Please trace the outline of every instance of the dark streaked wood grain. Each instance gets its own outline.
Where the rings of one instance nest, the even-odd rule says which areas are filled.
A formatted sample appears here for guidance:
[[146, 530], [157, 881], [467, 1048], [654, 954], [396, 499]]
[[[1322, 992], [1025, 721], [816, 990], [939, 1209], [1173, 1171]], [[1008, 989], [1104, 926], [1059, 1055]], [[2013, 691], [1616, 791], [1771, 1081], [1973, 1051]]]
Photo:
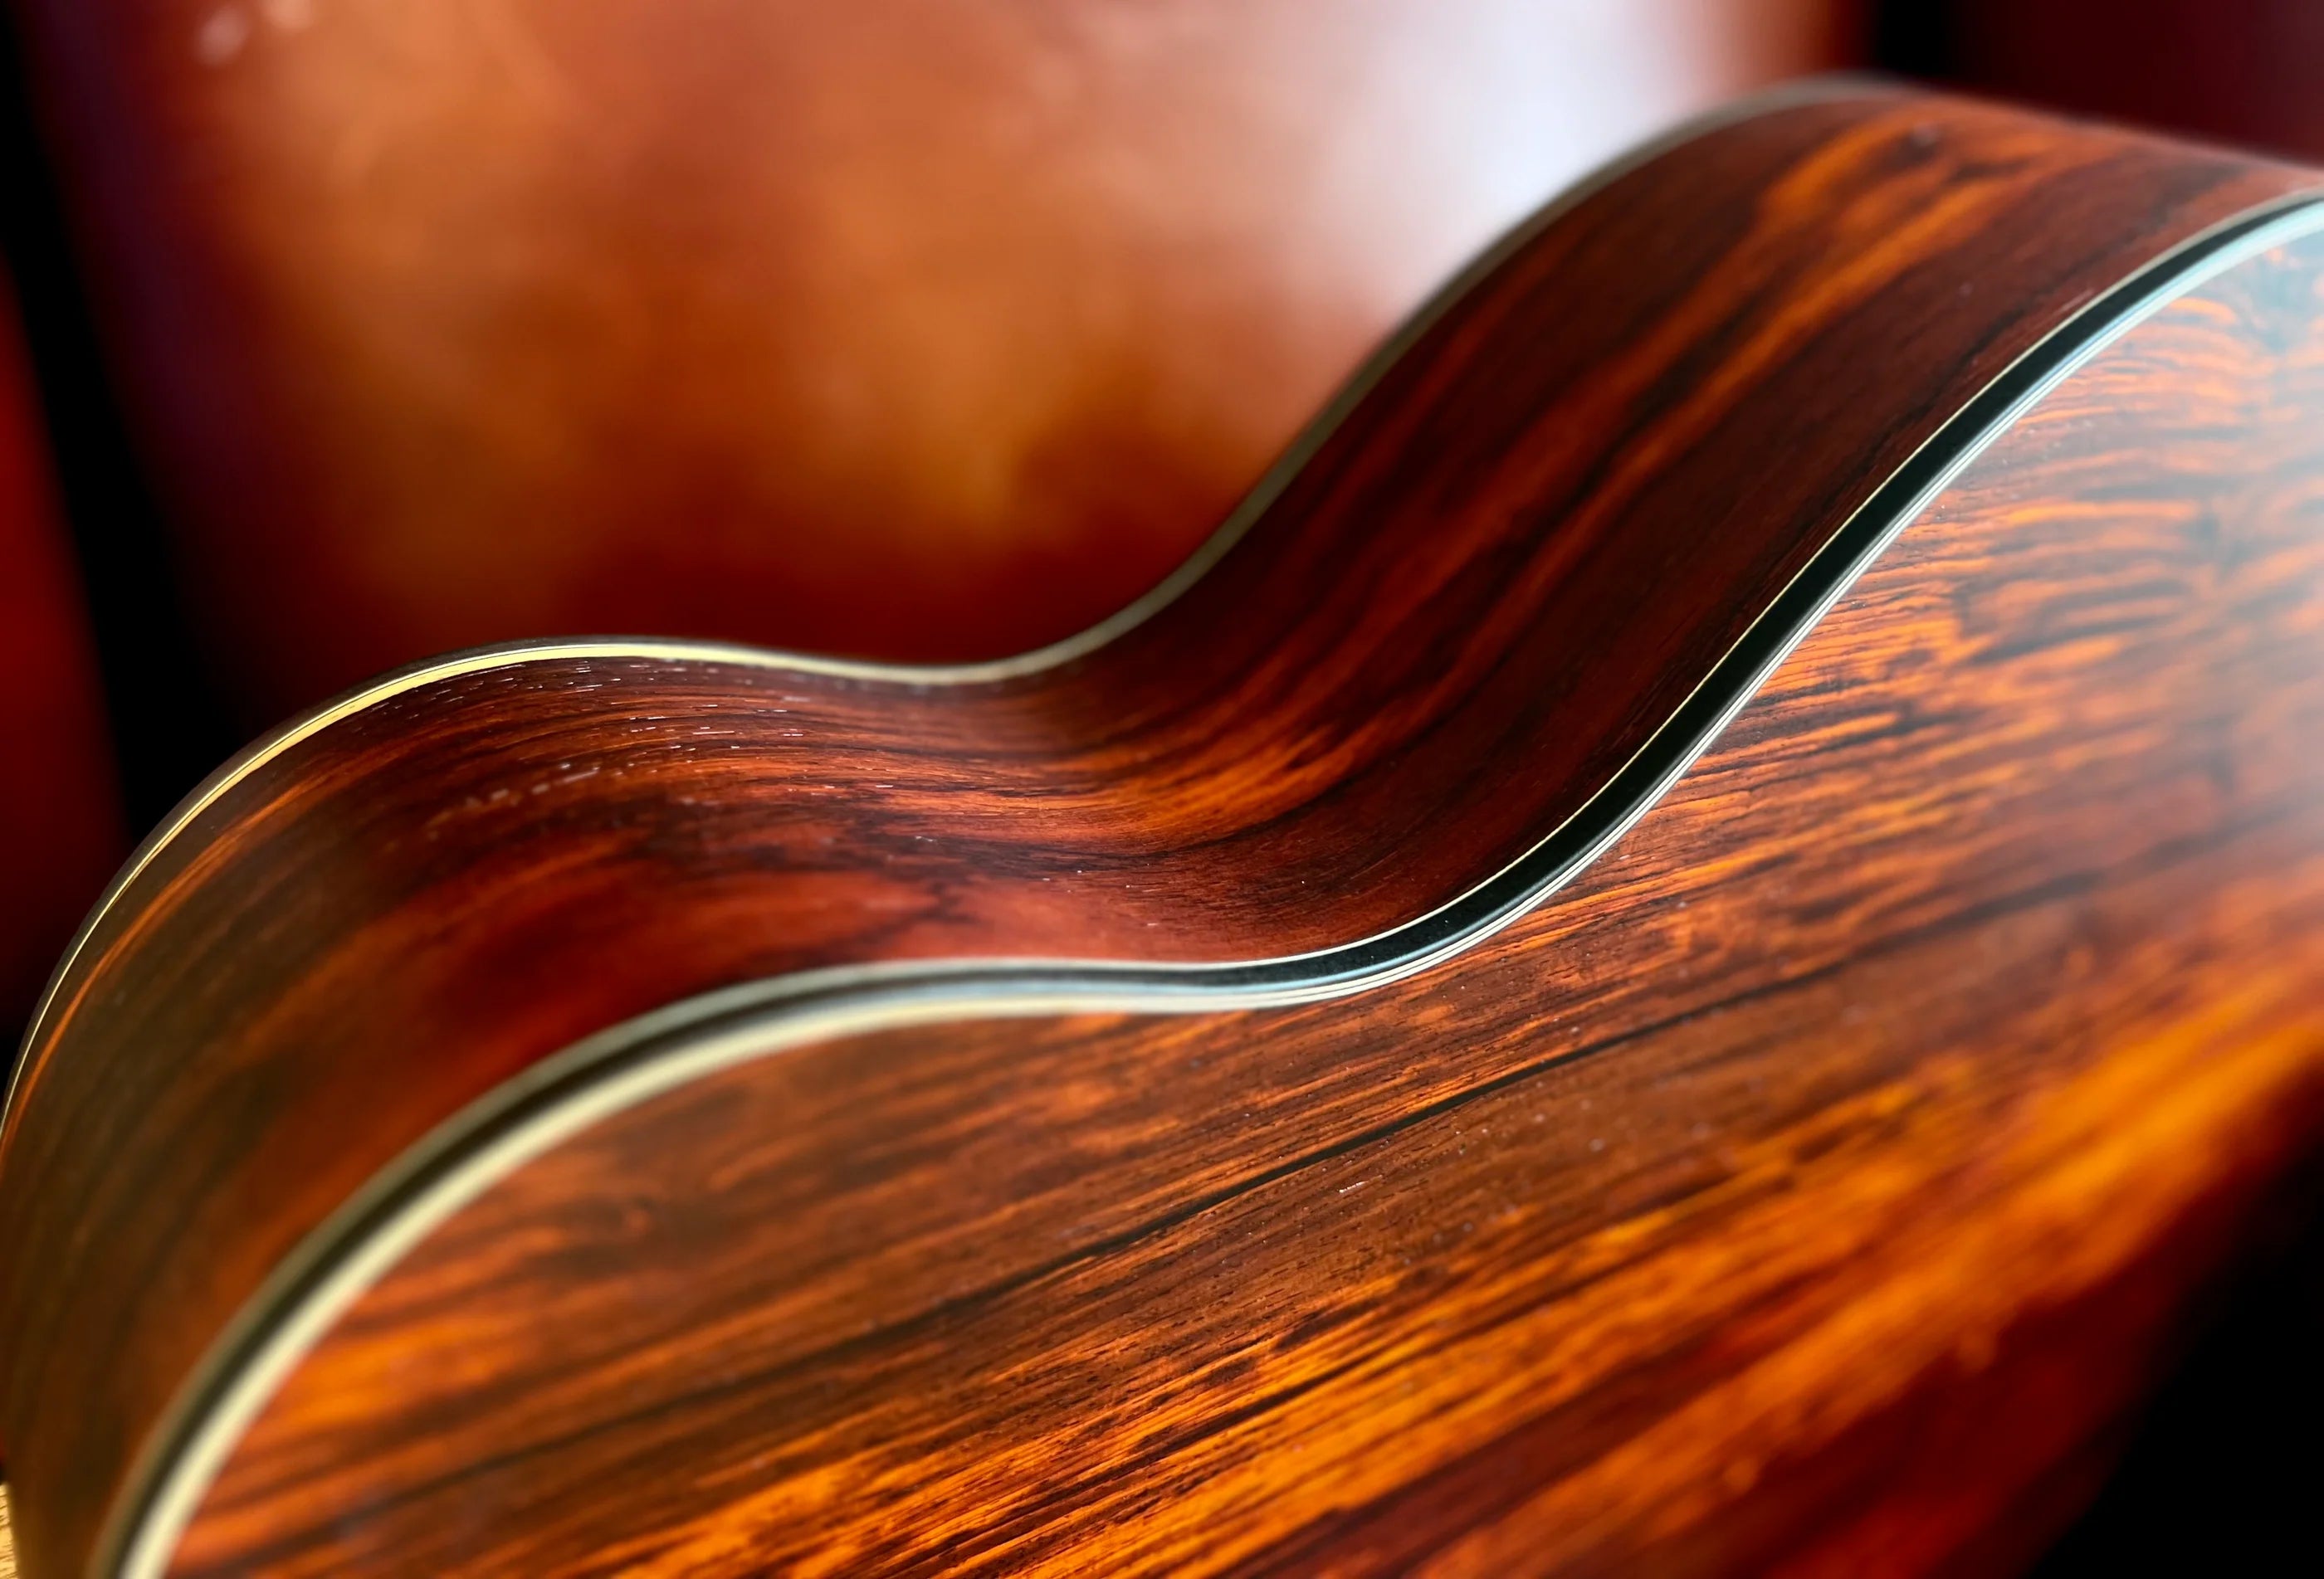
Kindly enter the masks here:
[[1150, 1572], [1911, 1571], [2039, 1545], [2045, 1480], [2139, 1389], [2190, 1287], [2222, 1261], [2276, 1170], [2324, 1139], [2324, 241], [2243, 268], [2133, 332], [2002, 441], [1869, 574], [1679, 788], [1614, 853], [1499, 939], [1430, 977], [1314, 1009], [951, 1024], [820, 1044], [744, 1065], [633, 1109], [506, 1179], [364, 1297], [247, 1437], [189, 1542], [180, 1571], [687, 1572]]
[[[263, 1277], [316, 1226], [441, 1120], [577, 1038], [689, 995], [813, 966], [965, 957], [1183, 961], [1275, 956], [1351, 941], [1429, 912], [1513, 858], [1604, 785], [1858, 504], [1996, 374], [2088, 300], [2176, 243], [2308, 178], [1998, 111], [1868, 91], [1797, 106], [1709, 134], [1580, 202], [1463, 298], [1304, 465], [1241, 546], [1161, 617], [1075, 664], [1005, 684], [943, 688], [703, 663], [540, 660], [431, 684], [342, 720], [243, 779], [140, 874], [66, 977], [0, 1152], [0, 1410], [28, 1553], [60, 1571], [80, 1565], [145, 1434]], [[2057, 688], [2040, 710], [2007, 690], [1932, 699], [1954, 666], [1910, 663], [1917, 624], [1864, 626], [1783, 731], [1735, 737], [1768, 776], [1708, 763], [1688, 783], [1717, 802], [1699, 852], [1663, 846], [1666, 883], [1710, 885], [1686, 911], [1619, 866], [1476, 959], [1301, 1024], [1416, 1002], [1422, 1057], [1314, 1042], [1274, 1105], [1237, 1059], [1277, 1043], [1193, 1019], [1141, 1026], [956, 1031], [964, 1087], [902, 1085], [875, 1116], [842, 1078], [920, 1054], [854, 1049], [765, 1067], [831, 1071], [825, 1094], [899, 1140], [914, 1100], [936, 1100], [931, 1157], [955, 1152], [981, 1078], [1042, 1073], [983, 1137], [998, 1148], [939, 1198], [912, 1188], [802, 1256], [835, 1277], [773, 1341], [802, 1344], [949, 1290], [1048, 1287], [1021, 1255], [1176, 1209], [1199, 1235], [1207, 1199], [1302, 1133], [1353, 1136], [1391, 1123], [1442, 1162], [1441, 1104], [1537, 1062], [1781, 982], [1930, 930], [1895, 987], [1967, 968], [1942, 921], [1975, 878], [2008, 884], [2081, 852], [2081, 880], [2141, 881], [2124, 925], [2181, 913], [2218, 929], [2154, 955], [2203, 988], [2208, 950], [2256, 959], [2301, 931], [2269, 895], [2215, 914], [2159, 841], [2177, 813], [2266, 879], [2301, 870], [2226, 840], [2210, 757], [2176, 767], [2118, 679], [2043, 667], [2041, 641], [2145, 588], [2048, 565], [2049, 604], [2009, 578], [1970, 606]], [[295, 1388], [281, 1431], [236, 1463], [188, 1559], [227, 1566], [261, 1549], [328, 1563], [303, 1521], [346, 1488], [314, 1480]], [[1074, 1078], [1111, 1036], [1125, 1049], [1120, 1079], [1198, 1131], [1140, 1152], [1136, 1115], [1089, 1155], [1024, 1148], [1061, 1197], [1015, 1175], [1012, 1122], [1065, 1144], [1106, 1097]], [[1867, 799], [1847, 752], [1932, 745], [1951, 726], [1987, 744], [1985, 779], [2029, 786], [2000, 818], [1949, 817], [1942, 751]], [[1332, 1260], [1239, 1301], [1233, 1263], [1206, 1253], [1197, 1316], [1338, 1326]], [[1812, 1115], [1744, 1085], [1723, 1116], [1776, 1160], [1821, 1144], [1784, 1128]], [[374, 1379], [413, 1399], [488, 1349], [426, 1344]], [[1026, 1216], [996, 1242], [945, 1226], [983, 1183], [1015, 1193]], [[538, 1538], [571, 1561], [592, 1531], [558, 1515], [491, 1534], [452, 1518], [432, 1539]], [[878, 1147], [837, 1150], [796, 1199], [844, 1212]], [[1495, 960], [1527, 984], [1497, 1033], [1455, 1009]], [[2298, 570], [2268, 548], [2250, 640], [2277, 635]], [[2143, 1023], [2134, 980], [2100, 970], [2082, 1007], [2106, 1026]], [[2074, 719], [2065, 813], [2025, 762]], [[1249, 1556], [1301, 1538], [1296, 1497], [1245, 1530]], [[2229, 1216], [2243, 1180], [2214, 1170], [2140, 1219], [2157, 1222], [2215, 1187]], [[1879, 684], [1889, 662], [1901, 673], [1886, 706], [1819, 712], [1821, 696]], [[2059, 912], [2034, 907], [2024, 947], [2070, 963]], [[1448, 1199], [1495, 1187], [1480, 1156], [1436, 1170]], [[2001, 1024], [2024, 973], [1947, 1009]], [[719, 1485], [697, 1478], [664, 1517], [717, 1520]], [[2281, 776], [2284, 720], [2258, 715], [2250, 758]], [[1443, 1455], [1517, 1422], [1455, 1411]], [[2194, 480], [2249, 474], [2230, 427]], [[2260, 663], [2254, 708], [2312, 702]], [[558, 1406], [553, 1389], [499, 1410], [512, 1432]], [[1141, 1528], [1120, 1507], [1044, 1526], [1063, 1552], [1077, 1519]], [[572, 1494], [596, 1437], [540, 1483]], [[2199, 715], [2217, 676], [2197, 655], [2182, 665]], [[1975, 555], [1920, 595], [1969, 596]], [[678, 1293], [722, 1288], [711, 1268], [682, 1266]], [[1542, 996], [1543, 949], [1574, 996]], [[1824, 1089], [1853, 1090], [1843, 1037]], [[1885, 1069], [1921, 1068], [1931, 1047], [1905, 1042]], [[2192, 550], [2166, 532], [2150, 548], [2167, 567]], [[409, 1418], [378, 1414], [387, 1460]], [[2159, 397], [2204, 372], [2157, 368]], [[2009, 1059], [2038, 1063], [2038, 1018]], [[1879, 1238], [1858, 1218], [1826, 1245]], [[1125, 1182], [1106, 1145], [1146, 1159]], [[1911, 1014], [1895, 1035], [1960, 1024]], [[1118, 1295], [1159, 1312], [1157, 1286]], [[913, 1253], [880, 1248], [920, 1224]]]

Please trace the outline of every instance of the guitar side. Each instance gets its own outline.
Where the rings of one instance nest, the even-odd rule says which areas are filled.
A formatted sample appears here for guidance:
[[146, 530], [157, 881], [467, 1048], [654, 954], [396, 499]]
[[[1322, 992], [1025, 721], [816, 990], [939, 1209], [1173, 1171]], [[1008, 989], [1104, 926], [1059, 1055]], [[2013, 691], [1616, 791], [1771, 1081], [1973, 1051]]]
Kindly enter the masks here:
[[[1783, 1558], [1921, 1566], [2033, 1538], [2079, 1451], [2141, 1380], [2178, 1307], [2323, 1116], [2324, 815], [2319, 781], [2318, 264], [2301, 175], [1985, 109], [1868, 90], [1815, 97], [1704, 133], [1575, 201], [1444, 309], [1286, 478], [1211, 574], [1134, 629], [1061, 665], [958, 684], [687, 654], [505, 655], [382, 695], [242, 774], [147, 861], [88, 935], [40, 1026], [0, 1156], [1, 1409], [30, 1571], [760, 1571], [771, 1565], [1028, 1569], [1755, 1567]], [[1998, 1443], [1969, 1471], [1946, 1442]]]

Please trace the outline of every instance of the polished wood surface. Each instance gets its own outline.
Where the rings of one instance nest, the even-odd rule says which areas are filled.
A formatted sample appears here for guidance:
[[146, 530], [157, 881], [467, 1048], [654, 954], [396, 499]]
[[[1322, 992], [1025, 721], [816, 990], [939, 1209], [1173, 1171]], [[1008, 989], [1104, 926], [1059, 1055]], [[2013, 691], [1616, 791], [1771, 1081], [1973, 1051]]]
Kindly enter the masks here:
[[[1573, 203], [1458, 299], [1289, 477], [1212, 574], [1142, 626], [1065, 666], [953, 684], [678, 656], [539, 654], [416, 679], [254, 763], [145, 863], [67, 972], [0, 1142], [0, 1418], [32, 1572], [75, 1572], [155, 1483], [137, 1451], [181, 1452], [298, 1306], [486, 1143], [569, 1110], [595, 1079], [732, 1030], [747, 1039], [916, 981], [943, 1024], [806, 1042], [633, 1105], [481, 1189], [325, 1327], [202, 1496], [179, 1568], [752, 1571], [787, 1556], [854, 1566], [1388, 1566], [1932, 1565], [2037, 1538], [2063, 1472], [2139, 1383], [2173, 1316], [2318, 1118], [2318, 688], [2314, 247], [2189, 287], [2167, 254], [2310, 177], [1986, 108], [1842, 88], [1707, 133]], [[1465, 955], [1314, 1008], [982, 1020], [973, 994], [1209, 991], [1386, 971], [1460, 941]], [[1489, 941], [1476, 933], [1574, 865], [1706, 735], [1889, 516], [1918, 519], [1658, 810], [1568, 889]], [[2016, 420], [1989, 386], [2116, 320], [2145, 280], [2190, 291]], [[1124, 977], [951, 960], [1237, 961], [1341, 949], [1290, 966]], [[749, 984], [820, 967], [918, 961], [922, 969], [775, 996]], [[1937, 460], [2007, 429], [1925, 512]], [[548, 1064], [580, 1039], [681, 1002], [678, 1014]], [[1972, 1472], [1944, 1443], [1996, 1436]]]
[[254, 730], [376, 670], [475, 642], [588, 631], [692, 635], [915, 659], [996, 656], [1073, 632], [1142, 592], [1188, 555], [1374, 342], [1435, 282], [1547, 194], [1629, 140], [1747, 87], [1835, 63], [1850, 6], [1830, 0], [1654, 0], [1587, 8], [1524, 0], [498, 0], [415, 6], [395, 0], [15, 0], [115, 364], [172, 529], [189, 599], [227, 697]]
[[507, 1571], [1623, 1572], [1916, 1571], [2045, 1534], [2047, 1477], [2142, 1384], [2184, 1290], [2231, 1253], [2238, 1216], [2324, 1130], [2324, 717], [2321, 244], [2312, 242], [2199, 292], [2115, 347], [1999, 445], [1870, 574], [1669, 800], [1572, 888], [1446, 971], [1340, 1004], [1238, 1016], [996, 1021], [831, 1042], [749, 1063], [634, 1108], [494, 1186], [355, 1305], [245, 1437], [189, 1541], [180, 1572]]
[[0, 737], [9, 741], [9, 770], [0, 774], [0, 1037], [13, 1037], [24, 1024], [56, 959], [126, 849], [100, 683], [69, 541], [58, 511], [37, 404], [20, 341], [13, 294], [0, 277]]

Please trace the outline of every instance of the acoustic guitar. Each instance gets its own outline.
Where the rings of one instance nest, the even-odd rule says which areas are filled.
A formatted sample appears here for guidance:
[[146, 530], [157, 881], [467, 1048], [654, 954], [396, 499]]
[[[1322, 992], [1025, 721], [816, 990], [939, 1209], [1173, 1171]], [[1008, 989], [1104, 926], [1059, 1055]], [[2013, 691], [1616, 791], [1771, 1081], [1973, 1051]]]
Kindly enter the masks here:
[[876, 667], [694, 643], [584, 639], [470, 652], [388, 675], [275, 734], [199, 789], [134, 858], [58, 971], [14, 1079], [0, 1150], [0, 1430], [25, 1574], [1989, 1571], [2028, 1560], [2071, 1514], [2200, 1290], [2324, 1133], [2324, 215], [2303, 170], [1880, 86], [1838, 81], [1756, 102], [1623, 161], [1499, 244], [1380, 353], [1194, 562], [1089, 633], [1013, 660], [942, 669]]

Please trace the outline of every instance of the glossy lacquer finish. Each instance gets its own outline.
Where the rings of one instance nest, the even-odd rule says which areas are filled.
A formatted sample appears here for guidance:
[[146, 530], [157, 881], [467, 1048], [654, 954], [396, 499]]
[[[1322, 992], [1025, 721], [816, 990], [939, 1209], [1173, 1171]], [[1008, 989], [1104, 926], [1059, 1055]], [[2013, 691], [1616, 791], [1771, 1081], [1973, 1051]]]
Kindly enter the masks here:
[[[1247, 533], [1184, 594], [1105, 645], [1008, 672], [911, 678], [674, 651], [485, 657], [389, 686], [249, 763], [149, 857], [74, 957], [36, 1036], [0, 1156], [0, 1420], [31, 1573], [119, 1563], [184, 1572], [1348, 1568], [1929, 1566], [2021, 1556], [2071, 1501], [2090, 1441], [2139, 1387], [2176, 1314], [2324, 1114], [2324, 811], [2311, 742], [2324, 720], [2319, 265], [2294, 172], [1948, 102], [1840, 88], [1714, 129], [1578, 196], [1494, 262], [1258, 501]], [[1714, 736], [1715, 744], [1609, 855], [1590, 858]], [[1904, 532], [1827, 616], [1822, 604], [1895, 527]]]

